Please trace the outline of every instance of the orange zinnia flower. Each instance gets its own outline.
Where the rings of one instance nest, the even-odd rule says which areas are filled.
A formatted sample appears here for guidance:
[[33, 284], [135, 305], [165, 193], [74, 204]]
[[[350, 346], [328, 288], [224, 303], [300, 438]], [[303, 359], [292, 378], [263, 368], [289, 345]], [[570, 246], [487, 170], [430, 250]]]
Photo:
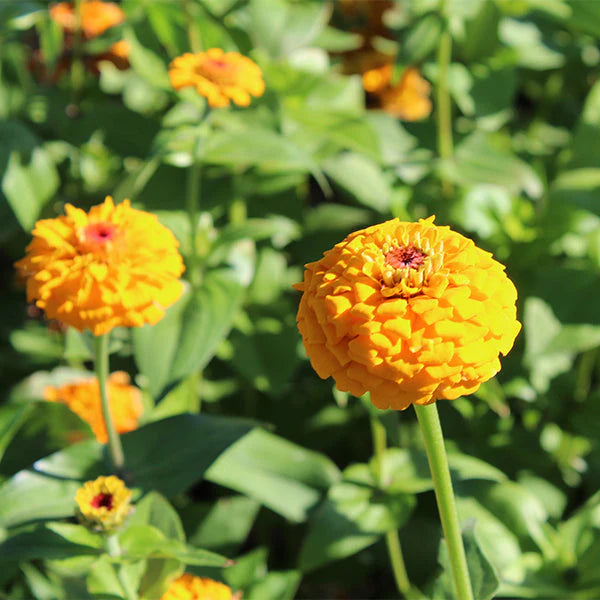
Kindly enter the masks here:
[[384, 65], [364, 72], [362, 76], [363, 86], [366, 91], [376, 96], [380, 108], [386, 112], [406, 121], [416, 121], [427, 117], [431, 113], [432, 105], [429, 98], [430, 84], [422, 77], [417, 69], [413, 67], [405, 69], [399, 81], [395, 86], [391, 82], [393, 71], [392, 63]]
[[446, 227], [435, 226], [432, 218], [409, 224], [395, 219], [351, 234], [317, 261], [306, 265], [304, 282], [294, 286], [303, 292], [297, 319], [307, 353], [316, 372], [322, 378], [333, 377], [339, 390], [359, 396], [369, 391], [373, 404], [379, 408], [405, 409], [411, 404], [429, 404], [438, 399], [452, 399], [471, 393], [500, 370], [499, 354], [507, 355], [521, 326], [516, 317], [516, 289], [504, 272], [504, 267], [470, 240]]
[[[125, 14], [119, 6], [112, 2], [104, 2], [97, 0], [84, 0], [81, 4], [81, 29], [85, 37], [89, 39], [99, 36], [108, 29], [123, 22], [125, 18]], [[65, 32], [72, 33], [77, 29], [77, 17], [74, 5], [69, 2], [61, 2], [52, 6], [49, 11], [51, 18], [61, 26]]]
[[80, 330], [88, 328], [96, 335], [102, 335], [116, 326], [130, 327], [157, 323], [164, 315], [165, 309], [179, 299], [184, 287], [178, 278], [184, 270], [183, 261], [177, 249], [179, 244], [171, 231], [159, 223], [155, 215], [131, 208], [128, 199], [116, 206], [108, 196], [103, 204], [92, 207], [88, 213], [67, 203], [65, 216], [37, 221], [33, 234], [33, 240], [27, 248], [27, 256], [14, 265], [27, 277], [27, 299], [44, 310], [48, 318], [57, 319]]
[[222, 49], [212, 48], [205, 52], [187, 53], [174, 59], [169, 68], [169, 75], [172, 86], [177, 90], [189, 86], [195, 87], [199, 94], [206, 97], [210, 107], [221, 107], [228, 106], [231, 100], [239, 106], [248, 106], [251, 101], [250, 95], [257, 97], [262, 95], [265, 88], [260, 68], [250, 59], [235, 52], [224, 53]]
[[121, 526], [131, 510], [130, 500], [131, 492], [125, 485], [123, 481], [115, 476], [100, 476], [96, 480], [86, 482], [77, 492], [75, 498], [78, 508], [78, 517], [86, 525], [94, 530], [107, 531]]
[[[74, 382], [58, 387], [47, 386], [43, 391], [44, 399], [65, 404], [85, 422], [89, 424], [99, 443], [107, 443], [108, 439], [102, 411], [98, 380], [95, 377]], [[111, 415], [118, 433], [124, 433], [136, 429], [142, 412], [141, 392], [137, 387], [129, 385], [130, 381], [128, 374], [124, 372], [114, 372], [108, 379], [107, 388]]]
[[163, 595], [161, 600], [231, 600], [233, 596], [230, 588], [226, 585], [208, 578], [202, 578], [188, 574], [184, 574], [172, 582], [168, 589]]

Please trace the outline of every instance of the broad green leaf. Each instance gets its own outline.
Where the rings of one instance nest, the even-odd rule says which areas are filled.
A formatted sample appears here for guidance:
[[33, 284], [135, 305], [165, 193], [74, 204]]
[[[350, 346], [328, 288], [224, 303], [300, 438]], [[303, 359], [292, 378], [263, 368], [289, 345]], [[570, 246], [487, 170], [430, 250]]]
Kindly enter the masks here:
[[391, 191], [386, 176], [375, 162], [363, 155], [351, 152], [346, 152], [334, 157], [327, 159], [323, 165], [324, 171], [332, 180], [349, 193], [360, 203], [380, 212], [386, 213], [389, 209]]
[[[189, 541], [196, 546], [210, 549], [228, 554], [232, 553], [245, 541], [256, 518], [260, 505], [256, 500], [242, 496], [232, 496], [219, 499], [216, 503], [212, 504], [209, 510], [190, 534]], [[199, 514], [195, 509], [188, 512], [190, 519], [195, 516], [198, 521]]]
[[442, 18], [435, 14], [429, 14], [421, 19], [416, 25], [411, 28], [401, 46], [398, 59], [401, 64], [410, 65], [421, 62], [424, 59], [437, 47], [442, 30]]
[[55, 193], [58, 188], [59, 180], [55, 166], [44, 149], [40, 147], [33, 150], [29, 159], [24, 158], [16, 151], [11, 152], [6, 169], [2, 178], [2, 191], [13, 210], [22, 228], [27, 231], [31, 230], [39, 216], [42, 209], [47, 202]]
[[210, 551], [195, 548], [177, 540], [167, 538], [157, 529], [149, 525], [138, 525], [129, 527], [118, 536], [124, 559], [170, 558], [178, 560], [186, 564], [200, 566], [212, 566], [219, 567], [227, 565], [230, 561], [225, 557]]
[[173, 306], [169, 308], [165, 317], [158, 324], [135, 329], [133, 333], [135, 359], [141, 374], [147, 379], [149, 392], [154, 396], [158, 396], [167, 385], [173, 384], [193, 372], [203, 369], [213, 356], [219, 344], [227, 335], [241, 303], [244, 289], [229, 271], [222, 270], [209, 272], [199, 289], [194, 294], [188, 288], [182, 298]]
[[290, 520], [299, 522], [306, 519], [308, 510], [317, 504], [321, 496], [321, 490], [326, 489], [339, 478], [339, 471], [333, 463], [323, 455], [303, 448], [271, 433], [257, 429], [235, 444], [216, 461], [205, 474], [206, 479], [250, 496]]
[[185, 542], [185, 536], [181, 522], [177, 512], [165, 498], [157, 492], [151, 491], [135, 504], [135, 511], [128, 521], [129, 526], [144, 525], [151, 525], [163, 533], [167, 538]]
[[[499, 589], [500, 583], [495, 570], [480, 548], [474, 528], [472, 527], [463, 531], [463, 538], [469, 574], [474, 598], [478, 600], [491, 600]], [[446, 542], [441, 543], [439, 560], [445, 572], [437, 582], [432, 598], [436, 600], [452, 600], [456, 597], [451, 577], [450, 562]]]
[[122, 436], [127, 468], [132, 477], [132, 484], [145, 490], [155, 490], [167, 496], [172, 496], [184, 491], [191, 485], [202, 478], [206, 471], [228, 447], [243, 439], [254, 426], [251, 422], [231, 418], [203, 415], [182, 414], [149, 424]]
[[373, 544], [387, 532], [399, 528], [408, 518], [414, 505], [413, 497], [403, 494], [385, 494], [373, 486], [374, 480], [353, 482], [353, 473], [356, 469], [350, 468], [345, 473], [345, 480], [335, 484], [330, 490], [327, 499], [311, 519], [311, 527], [300, 552], [299, 563], [300, 570], [307, 571], [319, 567], [328, 562], [348, 557]]
[[84, 526], [67, 523], [50, 523], [25, 532], [17, 534], [0, 543], [0, 562], [16, 560], [51, 559], [63, 559], [88, 554], [93, 555], [102, 553], [103, 541], [99, 535], [89, 532]]
[[0, 407], [0, 461], [4, 452], [18, 430], [28, 416], [31, 410], [31, 405], [21, 404], [10, 404]]
[[278, 571], [268, 573], [265, 577], [258, 581], [245, 591], [244, 596], [248, 600], [263, 600], [267, 598], [270, 600], [294, 600], [301, 578], [301, 572], [294, 570]]
[[124, 32], [124, 38], [130, 45], [129, 59], [134, 70], [146, 81], [156, 87], [167, 90], [171, 90], [166, 64], [160, 57], [151, 50], [141, 44], [134, 31], [131, 27], [125, 27]]

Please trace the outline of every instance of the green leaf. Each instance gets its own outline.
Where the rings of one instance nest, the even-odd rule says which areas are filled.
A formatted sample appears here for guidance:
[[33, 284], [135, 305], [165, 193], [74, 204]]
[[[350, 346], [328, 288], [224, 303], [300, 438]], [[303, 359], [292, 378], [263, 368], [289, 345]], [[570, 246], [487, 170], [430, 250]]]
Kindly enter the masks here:
[[129, 527], [118, 536], [124, 560], [154, 558], [172, 558], [189, 565], [222, 567], [227, 565], [230, 561], [225, 557], [210, 551], [195, 548], [177, 540], [167, 538], [156, 528], [149, 525], [138, 525]]
[[55, 166], [44, 149], [39, 147], [32, 151], [30, 159], [24, 160], [21, 154], [16, 151], [11, 152], [6, 169], [2, 178], [2, 191], [13, 210], [17, 219], [24, 230], [30, 231], [33, 227], [40, 214], [42, 208], [55, 193], [58, 188], [59, 180]]
[[142, 78], [155, 87], [171, 91], [167, 68], [164, 61], [157, 55], [139, 42], [134, 31], [131, 27], [125, 27], [123, 32], [124, 38], [130, 45], [129, 60], [133, 68]]
[[273, 434], [258, 428], [235, 444], [216, 461], [205, 474], [206, 479], [242, 493], [255, 499], [290, 520], [299, 522], [305, 520], [308, 512], [320, 499], [322, 489], [327, 489], [331, 484], [339, 479], [339, 471], [333, 463], [323, 455], [303, 448]]
[[4, 406], [0, 407], [0, 462], [7, 447], [21, 426], [27, 418], [31, 410], [31, 405], [19, 404], [9, 404]]
[[337, 184], [352, 195], [360, 203], [380, 212], [387, 213], [389, 209], [391, 190], [384, 174], [379, 166], [375, 162], [363, 155], [351, 152], [345, 152], [335, 157], [329, 158], [323, 165], [325, 173]]
[[[256, 500], [242, 496], [233, 496], [219, 499], [216, 503], [212, 504], [210, 509], [190, 535], [189, 540], [193, 545], [225, 553], [230, 555], [245, 541], [256, 518], [260, 505]], [[194, 516], [198, 518], [197, 510], [188, 512], [190, 518]]]
[[146, 525], [150, 525], [154, 527], [164, 534], [167, 538], [185, 542], [185, 536], [181, 522], [178, 513], [162, 495], [152, 490], [142, 498], [135, 506], [135, 513], [128, 519], [129, 526]]
[[[467, 561], [467, 565], [474, 597], [478, 600], [490, 600], [494, 597], [500, 586], [500, 582], [494, 569], [480, 548], [474, 528], [471, 527], [463, 531], [463, 539]], [[449, 557], [446, 543], [443, 540], [440, 549], [439, 561], [444, 569], [442, 576], [437, 582], [432, 597], [436, 600], [453, 600], [455, 596], [454, 588], [451, 578], [451, 571]]]
[[243, 439], [254, 426], [251, 422], [231, 418], [203, 415], [182, 414], [149, 424], [122, 436], [127, 468], [131, 475], [133, 484], [147, 490], [154, 490], [171, 497], [184, 491], [191, 485], [202, 478], [206, 471], [229, 446]]
[[37, 527], [30, 531], [19, 533], [7, 539], [0, 544], [0, 562], [40, 559], [62, 559], [86, 555], [102, 554], [103, 541], [99, 535], [89, 532], [84, 526], [67, 523], [50, 523], [40, 527]]
[[168, 309], [165, 317], [158, 324], [135, 329], [133, 333], [134, 354], [140, 373], [147, 379], [149, 392], [154, 396], [158, 396], [165, 386], [175, 383], [189, 374], [204, 368], [212, 358], [219, 344], [227, 335], [243, 298], [244, 289], [229, 270], [210, 271], [199, 290], [194, 294], [188, 289], [177, 303]]
[[442, 20], [437, 14], [429, 14], [424, 17], [414, 26], [410, 29], [401, 46], [398, 61], [402, 64], [409, 65], [421, 62], [424, 59], [436, 48], [442, 31]]
[[270, 572], [268, 574], [245, 591], [244, 596], [248, 600], [263, 600], [267, 598], [270, 600], [293, 600], [301, 580], [301, 572], [293, 570], [284, 571]]
[[[354, 482], [358, 464], [345, 471], [345, 480], [334, 485], [330, 490], [327, 499], [311, 519], [311, 527], [300, 552], [299, 563], [300, 570], [307, 571], [319, 567], [328, 562], [348, 557], [373, 544], [388, 531], [398, 529], [408, 518], [414, 505], [413, 497], [403, 494], [386, 494], [374, 488], [374, 481], [370, 475], [361, 477], [361, 481]], [[361, 474], [367, 472], [363, 469]]]
[[234, 131], [220, 131], [213, 134], [205, 147], [203, 156], [205, 161], [209, 163], [233, 166], [258, 166], [266, 170], [277, 171], [283, 171], [288, 170], [304, 172], [316, 172], [318, 169], [311, 156], [298, 146], [277, 133], [263, 129]]

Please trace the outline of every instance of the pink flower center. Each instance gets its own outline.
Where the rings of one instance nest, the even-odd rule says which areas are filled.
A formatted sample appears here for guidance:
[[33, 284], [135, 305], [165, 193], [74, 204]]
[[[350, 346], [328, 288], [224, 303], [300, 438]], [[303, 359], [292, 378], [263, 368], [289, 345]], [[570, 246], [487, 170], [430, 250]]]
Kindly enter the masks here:
[[99, 493], [93, 498], [90, 504], [94, 508], [99, 508], [103, 507], [109, 510], [113, 509], [113, 495], [109, 493]]
[[417, 269], [423, 264], [427, 255], [423, 252], [413, 246], [402, 246], [390, 250], [385, 256], [385, 263], [396, 269], [411, 268]]
[[117, 229], [113, 223], [105, 222], [98, 222], [96, 223], [91, 223], [86, 226], [84, 230], [84, 238], [87, 242], [98, 243], [102, 244], [111, 241], [115, 236]]

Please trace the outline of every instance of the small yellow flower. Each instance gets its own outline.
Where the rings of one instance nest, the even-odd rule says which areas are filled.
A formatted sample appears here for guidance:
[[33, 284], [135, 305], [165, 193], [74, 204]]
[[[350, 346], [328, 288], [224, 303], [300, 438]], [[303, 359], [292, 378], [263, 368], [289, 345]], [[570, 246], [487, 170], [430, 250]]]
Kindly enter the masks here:
[[108, 196], [103, 204], [92, 207], [88, 213], [67, 203], [65, 216], [37, 221], [33, 234], [33, 241], [28, 245], [26, 257], [15, 264], [19, 273], [27, 279], [27, 300], [44, 310], [48, 319], [56, 319], [81, 331], [88, 328], [96, 335], [102, 335], [117, 326], [133, 327], [157, 323], [164, 315], [165, 309], [179, 299], [184, 287], [178, 278], [184, 270], [183, 261], [177, 249], [179, 244], [173, 234], [159, 222], [155, 215], [131, 208], [128, 199], [116, 206]]
[[502, 265], [468, 239], [445, 226], [435, 226], [432, 218], [409, 224], [396, 219], [352, 233], [317, 261], [306, 265], [304, 281], [295, 287], [303, 292], [297, 316], [299, 330], [312, 365], [321, 378], [333, 377], [339, 390], [360, 396], [368, 391], [374, 406], [404, 410], [411, 404], [428, 404], [440, 399], [454, 399], [474, 392], [500, 370], [499, 354], [507, 355], [521, 326], [516, 317], [516, 289], [505, 273]]
[[224, 584], [208, 578], [203, 578], [187, 574], [183, 574], [172, 583], [160, 600], [232, 600], [233, 596], [230, 588]]
[[[92, 39], [100, 35], [110, 28], [123, 22], [125, 18], [125, 15], [121, 8], [115, 2], [103, 2], [99, 0], [83, 0], [81, 3], [81, 29], [84, 35], [88, 39]], [[64, 29], [67, 33], [71, 33], [75, 31], [77, 27], [77, 17], [74, 5], [70, 2], [62, 2], [50, 6], [50, 17]]]
[[264, 93], [265, 86], [260, 68], [250, 59], [235, 52], [224, 53], [221, 48], [211, 48], [205, 52], [187, 53], [174, 59], [169, 68], [169, 75], [172, 87], [177, 90], [189, 86], [195, 87], [198, 93], [206, 98], [211, 107], [223, 107], [230, 105], [230, 100], [240, 106], [248, 106], [252, 100], [250, 96], [259, 97]]
[[76, 493], [75, 500], [78, 507], [78, 516], [83, 523], [92, 529], [107, 531], [121, 526], [131, 510], [130, 500], [131, 492], [117, 476], [100, 476], [96, 480], [86, 482]]
[[[93, 378], [72, 382], [59, 387], [48, 386], [43, 390], [44, 399], [65, 404], [84, 421], [89, 424], [99, 443], [107, 443], [108, 439], [102, 411], [98, 379]], [[141, 391], [137, 388], [129, 384], [129, 375], [124, 372], [115, 372], [108, 377], [107, 388], [111, 415], [118, 433], [125, 433], [136, 429], [142, 412]]]

